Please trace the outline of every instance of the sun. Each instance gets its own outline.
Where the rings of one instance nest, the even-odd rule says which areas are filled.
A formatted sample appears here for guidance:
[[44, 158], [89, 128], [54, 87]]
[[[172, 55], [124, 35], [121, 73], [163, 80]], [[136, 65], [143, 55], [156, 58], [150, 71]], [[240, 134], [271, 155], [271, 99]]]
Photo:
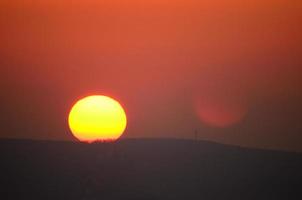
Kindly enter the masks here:
[[69, 114], [68, 121], [71, 131], [76, 138], [81, 141], [91, 143], [97, 141], [107, 142], [110, 141], [116, 141], [122, 135], [126, 128], [127, 123], [127, 119], [126, 114], [123, 108], [119, 102], [107, 96], [99, 95], [95, 95], [93, 96], [89, 96], [79, 100], [75, 104], [72, 108]]

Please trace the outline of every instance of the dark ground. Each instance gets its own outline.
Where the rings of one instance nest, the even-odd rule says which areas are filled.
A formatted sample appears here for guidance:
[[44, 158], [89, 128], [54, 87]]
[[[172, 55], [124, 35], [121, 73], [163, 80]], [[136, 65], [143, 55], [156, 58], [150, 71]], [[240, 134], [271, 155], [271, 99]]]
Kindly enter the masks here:
[[302, 199], [302, 154], [263, 150], [257, 150], [224, 145], [202, 141], [198, 142], [186, 140], [150, 140], [134, 139], [132, 140], [122, 140], [113, 144], [86, 144], [67, 142], [34, 141], [24, 140], [0, 140], [0, 156], [1, 160], [0, 171], [1, 199], [63, 199], [67, 200], [88, 199], [102, 199], [106, 200], [117, 199], [137, 200], [152, 199], [175, 200], [179, 199], [222, 200], [279, 200]]

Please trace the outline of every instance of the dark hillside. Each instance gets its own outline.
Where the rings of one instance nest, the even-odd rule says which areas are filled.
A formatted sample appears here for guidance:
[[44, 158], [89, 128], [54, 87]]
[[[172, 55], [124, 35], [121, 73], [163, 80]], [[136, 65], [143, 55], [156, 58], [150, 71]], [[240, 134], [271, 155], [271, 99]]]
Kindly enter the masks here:
[[70, 199], [74, 200], [81, 199], [129, 199], [133, 200], [154, 199], [170, 200], [175, 199], [228, 200], [253, 200], [302, 199], [302, 155], [297, 153], [290, 153], [274, 151], [256, 150], [205, 142], [200, 142], [181, 140], [147, 140], [138, 139], [134, 140], [122, 140], [113, 144], [86, 144], [67, 142], [59, 142], [16, 140], [0, 140], [1, 176], [1, 197], [6, 196], [10, 199]]

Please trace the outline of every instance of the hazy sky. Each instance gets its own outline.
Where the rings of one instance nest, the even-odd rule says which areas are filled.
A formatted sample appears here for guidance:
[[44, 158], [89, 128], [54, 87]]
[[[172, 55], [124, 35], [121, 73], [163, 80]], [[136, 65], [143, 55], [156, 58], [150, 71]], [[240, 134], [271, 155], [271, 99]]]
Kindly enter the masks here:
[[68, 128], [67, 117], [72, 104], [78, 99], [90, 94], [102, 94], [111, 96], [119, 100], [126, 109], [129, 122], [124, 137], [165, 137], [192, 138], [196, 129], [202, 139], [254, 147], [296, 150], [302, 151], [302, 42], [301, 35], [302, 3], [298, 0], [256, 0], [252, 1], [236, 0], [146, 0], [74, 1], [64, 0], [58, 1], [48, 0], [34, 1], [0, 0], [0, 87], [1, 91], [0, 108], [0, 125], [1, 137], [74, 140]]

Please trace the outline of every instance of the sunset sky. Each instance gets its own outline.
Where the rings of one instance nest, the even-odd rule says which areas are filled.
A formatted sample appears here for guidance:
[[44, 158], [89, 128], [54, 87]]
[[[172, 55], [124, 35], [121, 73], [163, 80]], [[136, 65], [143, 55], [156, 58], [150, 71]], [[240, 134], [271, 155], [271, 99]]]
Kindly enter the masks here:
[[0, 106], [0, 138], [21, 138], [59, 140], [75, 140], [68, 127], [67, 120], [68, 113], [75, 101], [87, 95], [98, 94], [108, 95], [118, 100], [126, 110], [128, 121], [128, 126], [123, 138], [144, 137], [160, 137], [193, 139], [196, 129], [200, 139], [252, 147], [302, 151], [302, 20], [302, 0], [256, 0], [252, 1], [238, 0], [128, 0], [64, 0], [58, 1], [48, 0], [38, 1], [0, 0], [0, 87], [1, 91]]

